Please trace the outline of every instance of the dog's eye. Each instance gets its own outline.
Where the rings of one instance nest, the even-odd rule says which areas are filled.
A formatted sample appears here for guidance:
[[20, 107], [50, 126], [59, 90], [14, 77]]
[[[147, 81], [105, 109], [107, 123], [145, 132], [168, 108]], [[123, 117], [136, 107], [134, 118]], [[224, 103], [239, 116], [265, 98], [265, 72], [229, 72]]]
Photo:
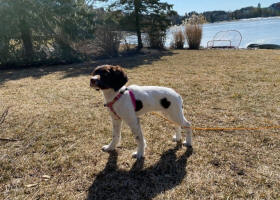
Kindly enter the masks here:
[[105, 73], [103, 72], [97, 72], [93, 75], [105, 76]]

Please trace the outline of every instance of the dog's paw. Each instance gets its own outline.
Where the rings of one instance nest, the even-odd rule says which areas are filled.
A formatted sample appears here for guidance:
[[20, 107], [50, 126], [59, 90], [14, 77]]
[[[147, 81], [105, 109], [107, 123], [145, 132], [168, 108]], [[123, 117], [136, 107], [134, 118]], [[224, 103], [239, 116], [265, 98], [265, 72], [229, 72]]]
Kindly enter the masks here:
[[192, 144], [189, 142], [185, 141], [184, 143], [183, 141], [183, 145], [187, 147], [188, 148], [192, 148]]
[[139, 159], [144, 158], [144, 155], [140, 153], [135, 152], [132, 154], [132, 158]]
[[172, 139], [173, 142], [181, 142], [181, 138], [178, 138], [175, 134]]
[[112, 151], [115, 149], [113, 148], [109, 145], [106, 145], [102, 147], [102, 151], [107, 152]]
[[117, 147], [121, 147], [121, 142], [118, 142], [116, 146]]

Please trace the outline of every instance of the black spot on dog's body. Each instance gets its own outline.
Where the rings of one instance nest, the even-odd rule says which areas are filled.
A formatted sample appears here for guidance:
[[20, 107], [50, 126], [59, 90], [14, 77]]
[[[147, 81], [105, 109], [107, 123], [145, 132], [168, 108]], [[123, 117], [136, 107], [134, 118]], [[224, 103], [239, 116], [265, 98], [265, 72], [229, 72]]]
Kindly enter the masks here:
[[136, 112], [141, 110], [143, 108], [143, 104], [141, 100], [136, 100], [136, 106], [135, 110]]
[[168, 98], [164, 98], [160, 100], [161, 105], [166, 109], [170, 107], [171, 103], [171, 102], [166, 99]]

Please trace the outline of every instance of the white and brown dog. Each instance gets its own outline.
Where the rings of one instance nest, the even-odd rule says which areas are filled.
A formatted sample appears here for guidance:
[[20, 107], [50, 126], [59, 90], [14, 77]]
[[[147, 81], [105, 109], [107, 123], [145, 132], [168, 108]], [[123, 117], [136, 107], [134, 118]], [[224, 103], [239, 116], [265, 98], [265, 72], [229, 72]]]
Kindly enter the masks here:
[[190, 122], [185, 119], [182, 108], [183, 104], [182, 99], [179, 94], [172, 89], [164, 87], [152, 86], [141, 86], [133, 85], [126, 87], [125, 85], [128, 80], [127, 76], [124, 71], [120, 66], [103, 65], [98, 67], [92, 72], [92, 76], [90, 80], [90, 86], [98, 90], [102, 90], [106, 104], [103, 104], [109, 109], [113, 124], [113, 138], [110, 144], [103, 146], [102, 150], [107, 151], [111, 151], [115, 149], [120, 142], [121, 138], [121, 134], [120, 133], [122, 121], [125, 121], [131, 129], [135, 137], [137, 144], [137, 152], [133, 153], [133, 157], [140, 158], [144, 156], [145, 142], [141, 129], [138, 116], [150, 111], [161, 111], [170, 120], [178, 124], [177, 130], [173, 140], [178, 142], [181, 141], [181, 129], [185, 130], [186, 136], [185, 146], [191, 147], [192, 143], [192, 131]]

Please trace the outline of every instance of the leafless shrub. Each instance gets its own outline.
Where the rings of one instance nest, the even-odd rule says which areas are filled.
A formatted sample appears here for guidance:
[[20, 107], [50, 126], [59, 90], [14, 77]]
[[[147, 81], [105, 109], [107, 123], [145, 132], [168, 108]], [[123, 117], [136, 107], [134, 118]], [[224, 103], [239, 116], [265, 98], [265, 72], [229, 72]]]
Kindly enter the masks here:
[[109, 28], [111, 27], [105, 26], [101, 26], [99, 27], [98, 27], [95, 33], [95, 39], [94, 43], [97, 51], [97, 54], [99, 54], [99, 56], [117, 56], [119, 52], [119, 49], [122, 38], [123, 38], [123, 34], [122, 33], [118, 31], [114, 31]]
[[166, 37], [166, 31], [163, 31], [156, 28], [154, 28], [152, 29], [147, 31], [147, 35], [146, 33], [144, 40], [145, 46], [147, 46], [154, 49], [163, 49], [165, 45]]

